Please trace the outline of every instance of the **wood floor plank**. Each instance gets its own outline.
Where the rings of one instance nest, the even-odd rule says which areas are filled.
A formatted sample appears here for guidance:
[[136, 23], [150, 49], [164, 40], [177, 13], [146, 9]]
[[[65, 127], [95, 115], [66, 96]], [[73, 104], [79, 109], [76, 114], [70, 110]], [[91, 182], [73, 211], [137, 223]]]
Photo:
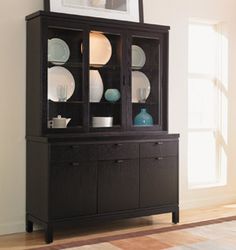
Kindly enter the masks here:
[[[133, 232], [141, 232], [139, 231], [168, 227], [172, 225], [171, 220], [171, 215], [166, 213], [165, 215], [161, 215], [139, 218], [124, 220], [109, 222], [97, 225], [77, 228], [69, 228], [62, 230], [55, 230], [55, 236], [54, 243], [49, 246], [53, 246], [59, 244], [65, 244], [82, 240], [86, 240], [95, 239], [101, 237], [118, 235]], [[44, 234], [42, 231], [38, 231], [31, 234], [24, 233], [8, 235], [4, 236], [0, 236], [0, 250], [25, 250], [45, 246], [44, 239]], [[189, 210], [181, 211], [180, 216], [180, 224], [184, 224], [219, 218], [232, 216], [236, 215], [236, 204], [233, 204], [221, 206], [201, 209], [193, 209]], [[201, 238], [205, 236], [200, 235]], [[230, 241], [229, 237], [227, 241]]]
[[160, 242], [164, 242], [171, 246], [177, 246], [187, 244], [191, 244], [196, 243], [207, 240], [207, 238], [189, 233], [190, 232], [185, 232], [183, 229], [182, 231], [166, 232], [168, 233], [155, 234], [148, 237], [153, 238], [159, 240]]

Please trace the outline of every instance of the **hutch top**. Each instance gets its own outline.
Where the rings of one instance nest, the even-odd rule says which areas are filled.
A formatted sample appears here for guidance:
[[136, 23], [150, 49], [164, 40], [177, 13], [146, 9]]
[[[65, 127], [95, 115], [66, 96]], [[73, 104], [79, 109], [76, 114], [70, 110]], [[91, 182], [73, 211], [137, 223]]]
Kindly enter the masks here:
[[[27, 17], [27, 125], [27, 137], [49, 137], [70, 135], [74, 136], [109, 135], [133, 135], [150, 133], [167, 134], [168, 128], [168, 36], [169, 26], [164, 26], [111, 20], [39, 11]], [[65, 126], [53, 126], [53, 121], [59, 116], [68, 119]], [[145, 115], [149, 116], [151, 123], [141, 124], [143, 117], [136, 118], [141, 110], [146, 111]], [[99, 118], [108, 118], [100, 121]]]

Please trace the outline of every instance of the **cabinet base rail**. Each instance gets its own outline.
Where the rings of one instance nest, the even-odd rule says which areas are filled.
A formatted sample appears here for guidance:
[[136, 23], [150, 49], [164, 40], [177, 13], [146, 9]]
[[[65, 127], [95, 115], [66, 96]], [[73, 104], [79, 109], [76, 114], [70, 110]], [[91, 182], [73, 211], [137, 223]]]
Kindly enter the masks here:
[[78, 225], [92, 224], [112, 220], [125, 219], [146, 216], [156, 215], [166, 213], [172, 213], [172, 223], [176, 224], [179, 223], [179, 207], [175, 207], [166, 207], [156, 208], [141, 210], [134, 210], [130, 211], [106, 214], [92, 215], [90, 216], [76, 217], [60, 220], [45, 221], [41, 220], [30, 214], [26, 214], [26, 232], [31, 233], [33, 232], [33, 227], [35, 223], [44, 227], [45, 233], [45, 241], [48, 245], [53, 242], [53, 232], [56, 227], [62, 227], [66, 225]]

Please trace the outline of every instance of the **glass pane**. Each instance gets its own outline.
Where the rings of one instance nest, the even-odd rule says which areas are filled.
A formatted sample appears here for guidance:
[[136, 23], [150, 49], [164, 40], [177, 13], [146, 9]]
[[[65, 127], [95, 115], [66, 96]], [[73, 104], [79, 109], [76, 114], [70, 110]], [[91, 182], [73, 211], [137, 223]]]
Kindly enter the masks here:
[[199, 73], [214, 76], [217, 64], [217, 33], [216, 33], [213, 25], [195, 24], [191, 24], [189, 30], [189, 73]]
[[48, 127], [58, 129], [81, 128], [83, 124], [83, 56], [81, 48], [83, 37], [82, 31], [69, 30], [63, 29], [50, 28], [48, 31], [48, 104]]
[[158, 39], [151, 39], [143, 37], [133, 37], [132, 40], [131, 57], [132, 55], [131, 66], [132, 70], [131, 77], [131, 91], [132, 113], [132, 121], [134, 126], [138, 127], [142, 127], [158, 125], [160, 119], [159, 115], [160, 105], [160, 93], [159, 88], [160, 84], [159, 80], [160, 50], [160, 44]]
[[188, 160], [188, 180], [191, 185], [198, 184], [207, 184], [214, 183], [218, 181], [218, 177], [216, 165], [216, 140], [214, 132], [206, 132], [190, 132], [189, 134], [188, 151], [189, 149], [188, 155], [189, 159]]
[[122, 95], [121, 91], [122, 79], [121, 65], [122, 61], [121, 54], [122, 56], [122, 47], [121, 36], [118, 34], [104, 33], [93, 31], [89, 34], [90, 44], [90, 52], [89, 59], [90, 63], [89, 82], [90, 91], [89, 95], [90, 103], [90, 127], [94, 129], [109, 128], [120, 128], [122, 124]]
[[188, 100], [188, 106], [189, 112], [188, 110], [189, 127], [190, 129], [211, 128], [211, 129], [215, 128], [216, 124], [216, 111], [217, 107], [216, 98], [216, 91], [215, 86], [213, 81], [201, 79], [189, 79]]

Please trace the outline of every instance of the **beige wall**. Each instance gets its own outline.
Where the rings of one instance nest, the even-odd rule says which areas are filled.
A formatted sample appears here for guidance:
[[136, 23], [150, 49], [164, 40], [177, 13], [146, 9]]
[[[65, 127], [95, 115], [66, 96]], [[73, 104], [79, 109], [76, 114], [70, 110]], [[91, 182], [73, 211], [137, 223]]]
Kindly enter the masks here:
[[[236, 72], [234, 68], [236, 64], [236, 31], [235, 29], [236, 19], [234, 11], [236, 7], [236, 2], [232, 0], [183, 0], [179, 1], [175, 0], [144, 0], [145, 6], [145, 16], [146, 22], [154, 23], [167, 24], [171, 25], [170, 38], [170, 92], [169, 96], [170, 100], [169, 114], [170, 126], [170, 132], [178, 132], [181, 134], [180, 145], [180, 205], [185, 208], [201, 206], [211, 205], [236, 201], [236, 169], [235, 165], [236, 159], [236, 155], [234, 151], [236, 147], [236, 134], [235, 130], [236, 116], [236, 83]], [[197, 18], [205, 20], [218, 21], [225, 22], [228, 27], [229, 51], [229, 89], [228, 93], [229, 101], [228, 128], [228, 143], [227, 147], [228, 161], [228, 182], [227, 186], [221, 187], [192, 190], [188, 188], [187, 179], [187, 98], [188, 88], [187, 83], [188, 61], [188, 23], [190, 18]], [[155, 2], [155, 8], [152, 6]]]
[[[236, 201], [236, 169], [234, 165], [236, 161], [236, 154], [233, 152], [236, 147], [236, 130], [234, 129], [236, 120], [236, 87], [235, 83], [236, 79], [236, 73], [233, 73], [233, 65], [236, 65], [236, 31], [233, 24], [236, 24], [236, 18], [234, 18], [234, 11], [236, 8], [236, 0], [144, 0], [145, 12], [145, 21], [151, 23], [171, 25], [170, 42], [170, 132], [181, 132], [180, 162], [180, 189], [181, 207], [199, 206]], [[224, 21], [228, 22], [229, 28], [230, 52], [230, 81], [229, 102], [230, 106], [229, 119], [229, 123], [228, 166], [230, 175], [228, 185], [224, 187], [191, 191], [187, 185], [187, 70], [187, 51], [188, 23], [189, 17], [194, 17]], [[24, 231], [25, 195], [25, 80], [25, 35], [25, 23], [24, 19], [25, 15], [43, 8], [42, 0], [8, 0], [1, 3], [0, 14], [0, 30], [1, 34], [0, 45], [0, 113], [2, 118], [0, 124], [0, 229], [0, 234]]]
[[24, 230], [25, 192], [25, 102], [25, 86], [26, 42], [25, 15], [43, 8], [43, 0], [9, 0], [0, 2], [0, 32], [1, 36], [0, 41], [0, 110], [1, 117], [0, 121], [0, 233], [9, 233], [15, 231], [20, 231]]

